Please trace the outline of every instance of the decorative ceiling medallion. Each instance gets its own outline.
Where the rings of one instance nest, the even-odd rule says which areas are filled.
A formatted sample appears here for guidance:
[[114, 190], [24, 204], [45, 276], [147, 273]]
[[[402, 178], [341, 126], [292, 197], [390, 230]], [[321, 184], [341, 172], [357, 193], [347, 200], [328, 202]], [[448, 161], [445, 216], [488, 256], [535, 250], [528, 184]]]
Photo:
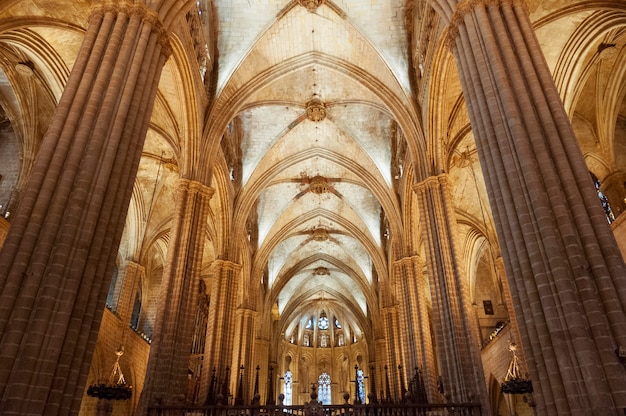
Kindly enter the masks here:
[[326, 116], [326, 111], [325, 106], [319, 99], [315, 98], [306, 103], [306, 109], [307, 117], [310, 121], [317, 122], [324, 120]]
[[319, 175], [314, 177], [310, 180], [309, 189], [312, 193], [317, 194], [322, 194], [328, 192], [328, 184], [327, 179]]
[[328, 232], [324, 229], [320, 228], [313, 230], [313, 239], [316, 241], [320, 242], [327, 241], [329, 238]]
[[325, 267], [319, 267], [315, 269], [314, 274], [317, 275], [330, 275], [330, 274], [329, 270]]
[[313, 12], [324, 3], [324, 0], [299, 0], [299, 4], [304, 7], [308, 9], [311, 12]]

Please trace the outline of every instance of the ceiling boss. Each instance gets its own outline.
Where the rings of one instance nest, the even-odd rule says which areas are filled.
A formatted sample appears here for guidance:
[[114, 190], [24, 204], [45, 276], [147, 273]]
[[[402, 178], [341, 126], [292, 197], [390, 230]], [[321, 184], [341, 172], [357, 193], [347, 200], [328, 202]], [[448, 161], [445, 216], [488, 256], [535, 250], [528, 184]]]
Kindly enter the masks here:
[[313, 12], [324, 3], [324, 0], [299, 0], [299, 4], [304, 7], [306, 7], [309, 11]]

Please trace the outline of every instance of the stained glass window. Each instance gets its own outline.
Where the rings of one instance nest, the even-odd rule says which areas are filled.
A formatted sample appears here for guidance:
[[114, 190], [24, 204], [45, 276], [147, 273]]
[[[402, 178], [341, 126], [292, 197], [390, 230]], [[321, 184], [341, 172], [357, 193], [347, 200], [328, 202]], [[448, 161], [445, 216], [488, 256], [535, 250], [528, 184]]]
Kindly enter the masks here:
[[322, 335], [320, 341], [320, 347], [325, 348], [330, 346], [329, 343], [329, 336], [327, 335]]
[[360, 370], [357, 370], [357, 389], [358, 387], [357, 395], [359, 399], [361, 404], [365, 403], [365, 394], [364, 375], [363, 370], [358, 369]]
[[319, 329], [324, 330], [328, 329], [329, 327], [329, 322], [327, 317], [326, 316], [322, 316], [319, 320], [318, 325]]
[[330, 376], [326, 373], [322, 373], [318, 379], [318, 399], [322, 404], [327, 405], [331, 405], [331, 381]]
[[595, 188], [603, 208], [605, 212], [606, 217], [609, 224], [613, 222], [615, 218], [610, 206], [608, 199], [600, 189], [600, 182], [596, 176], [592, 172], [591, 174], [592, 178], [594, 182]]
[[288, 406], [293, 404], [292, 403], [292, 391], [293, 377], [291, 371], [287, 370], [284, 376], [284, 399], [283, 403]]

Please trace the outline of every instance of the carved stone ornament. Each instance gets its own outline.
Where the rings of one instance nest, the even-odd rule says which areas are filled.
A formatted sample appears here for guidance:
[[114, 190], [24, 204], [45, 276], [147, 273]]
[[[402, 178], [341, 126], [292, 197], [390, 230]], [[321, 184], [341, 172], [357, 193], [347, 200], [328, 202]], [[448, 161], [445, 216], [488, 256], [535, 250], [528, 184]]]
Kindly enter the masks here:
[[317, 122], [324, 120], [326, 116], [326, 112], [325, 105], [318, 99], [315, 98], [306, 103], [306, 109], [307, 117], [310, 121]]
[[312, 393], [310, 394], [311, 400], [307, 403], [305, 403], [304, 410], [304, 416], [325, 416], [326, 412], [322, 404], [317, 401], [317, 394], [315, 391], [315, 387], [312, 387]]
[[319, 194], [326, 193], [328, 190], [328, 184], [327, 179], [321, 176], [316, 176], [311, 179], [309, 186], [310, 191], [315, 194]]
[[299, 0], [299, 4], [307, 9], [312, 12], [314, 11], [324, 3], [324, 0]]
[[[315, 229], [313, 232], [313, 239], [316, 241], [320, 242], [327, 241], [329, 238], [328, 232], [324, 229], [320, 228], [319, 229]], [[316, 273], [317, 275], [317, 271], [316, 269]]]
[[329, 270], [325, 267], [319, 267], [315, 269], [314, 274], [319, 276], [324, 275], [330, 275], [330, 274]]

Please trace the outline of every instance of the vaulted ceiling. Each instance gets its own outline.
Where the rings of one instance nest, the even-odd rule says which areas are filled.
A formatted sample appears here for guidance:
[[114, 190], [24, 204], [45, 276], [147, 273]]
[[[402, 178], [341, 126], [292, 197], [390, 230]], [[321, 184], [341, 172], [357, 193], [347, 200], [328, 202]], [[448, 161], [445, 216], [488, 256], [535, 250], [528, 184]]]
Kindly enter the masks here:
[[[251, 279], [267, 286], [266, 305], [276, 305], [283, 327], [325, 310], [341, 317], [359, 331], [366, 329], [366, 317], [377, 304], [374, 291], [379, 279], [386, 279], [389, 273], [385, 244], [392, 231], [387, 222], [391, 222], [396, 233], [402, 233], [402, 220], [392, 172], [392, 160], [396, 139], [400, 136], [398, 118], [417, 114], [409, 81], [408, 34], [404, 23], [407, 11], [403, 1], [387, 0], [376, 3], [347, 1], [323, 2], [271, 1], [268, 5], [241, 1], [216, 1], [215, 10], [219, 22], [217, 96], [214, 112], [232, 108], [240, 130], [241, 168], [241, 188], [236, 197], [235, 217], [253, 218], [258, 249], [254, 253]], [[394, 106], [402, 108], [402, 114], [395, 114]]]
[[[120, 257], [147, 266], [146, 298], [155, 298], [168, 247], [177, 178], [191, 177], [204, 168], [214, 188], [205, 249], [205, 278], [212, 260], [225, 257], [242, 264], [250, 278], [243, 292], [279, 319], [283, 330], [324, 309], [360, 331], [368, 332], [380, 305], [380, 287], [394, 278], [391, 262], [398, 257], [420, 253], [418, 215], [410, 187], [426, 175], [446, 172], [452, 177], [454, 201], [462, 231], [489, 221], [488, 204], [454, 60], [445, 44], [444, 27], [424, 0], [198, 0], [201, 26], [191, 30], [183, 18], [174, 29], [172, 57], [165, 64], [129, 211]], [[0, 102], [14, 132], [3, 133], [5, 154], [19, 152], [21, 163], [14, 180], [0, 182], [0, 204], [7, 206], [23, 183], [77, 54], [93, 1], [87, 0], [10, 0], [0, 3]], [[624, 31], [602, 27], [624, 27], [618, 12], [589, 12], [590, 2], [563, 0], [528, 0], [528, 5], [550, 67], [555, 71], [559, 89], [577, 93], [566, 97], [566, 108], [585, 135], [580, 137], [589, 160], [609, 173], [612, 161], [622, 166], [623, 130], [615, 132], [614, 119], [625, 120], [626, 106], [611, 104], [624, 101]], [[191, 56], [197, 30], [208, 41], [205, 57]], [[617, 109], [612, 121], [599, 119], [593, 112], [610, 104]], [[586, 93], [604, 97], [603, 101], [581, 100]], [[568, 59], [564, 51], [575, 50], [576, 59]], [[494, 237], [491, 224], [480, 231]], [[205, 79], [198, 77], [198, 57]], [[611, 46], [600, 56], [600, 45]]]

